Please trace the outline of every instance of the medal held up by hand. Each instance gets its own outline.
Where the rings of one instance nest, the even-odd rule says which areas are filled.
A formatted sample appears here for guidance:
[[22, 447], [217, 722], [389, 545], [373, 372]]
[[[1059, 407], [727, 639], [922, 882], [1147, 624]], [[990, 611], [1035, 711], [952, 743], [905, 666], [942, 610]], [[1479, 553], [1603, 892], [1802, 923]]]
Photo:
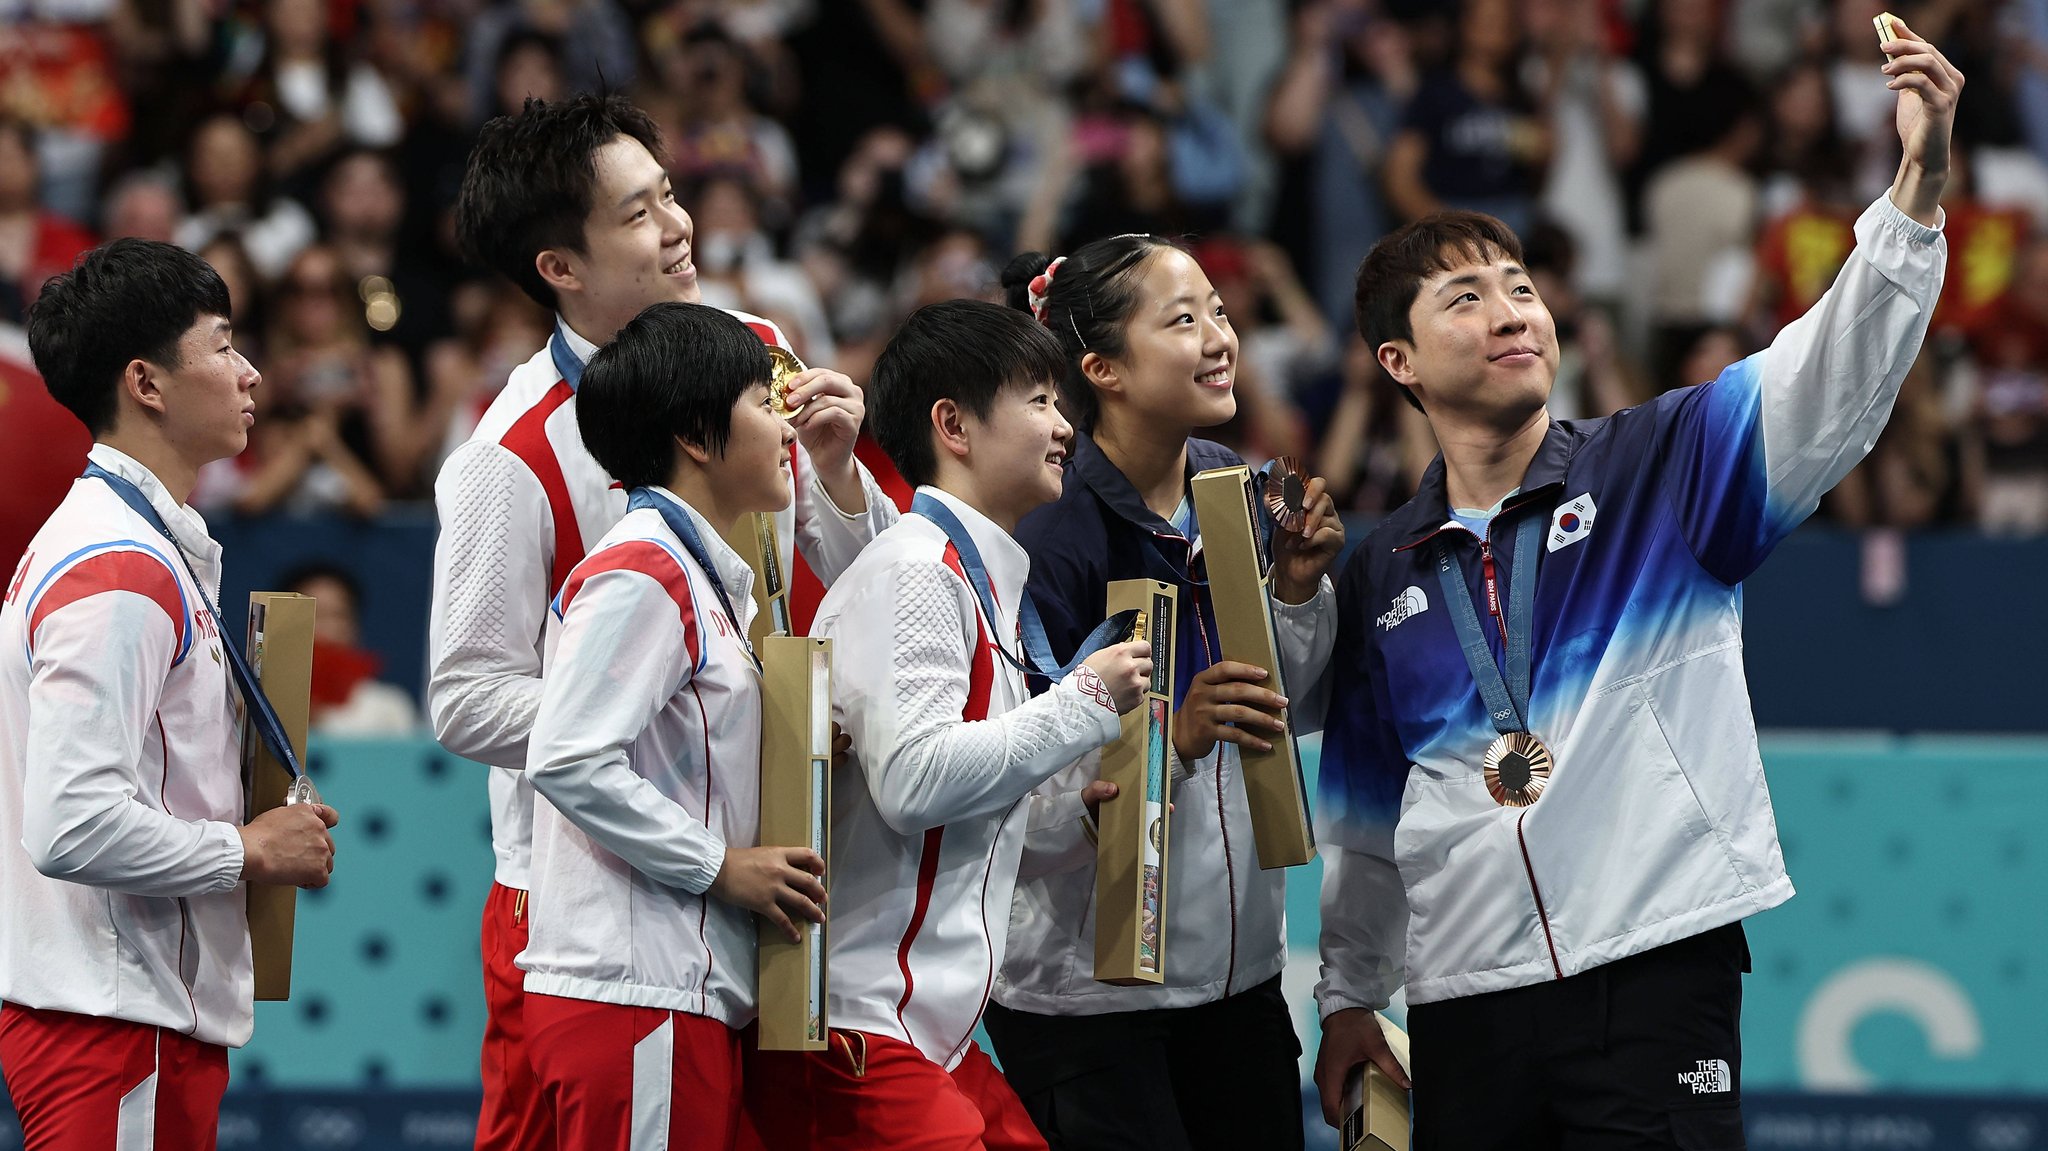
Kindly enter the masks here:
[[1294, 456], [1281, 456], [1267, 463], [1260, 473], [1260, 484], [1265, 509], [1279, 530], [1297, 534], [1306, 523], [1308, 482], [1302, 462]]
[[771, 344], [766, 347], [773, 365], [770, 380], [770, 407], [774, 414], [783, 419], [790, 419], [803, 404], [791, 405], [788, 401], [788, 393], [796, 376], [807, 370], [802, 361], [788, 350]]

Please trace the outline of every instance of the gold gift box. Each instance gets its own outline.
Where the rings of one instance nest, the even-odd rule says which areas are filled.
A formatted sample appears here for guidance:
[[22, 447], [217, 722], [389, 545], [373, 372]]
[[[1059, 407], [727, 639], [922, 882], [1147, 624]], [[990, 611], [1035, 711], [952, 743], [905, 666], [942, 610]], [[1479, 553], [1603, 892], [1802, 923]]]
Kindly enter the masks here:
[[[759, 843], [774, 845], [804, 845], [829, 859], [830, 782], [832, 753], [831, 640], [771, 634], [757, 642], [763, 678]], [[762, 920], [758, 937], [759, 1047], [764, 1050], [824, 1050], [827, 1045], [827, 927], [801, 920], [801, 940], [792, 944], [778, 928]]]
[[[270, 702], [302, 766], [306, 757], [316, 604], [314, 598], [297, 593], [257, 591], [250, 594], [246, 646], [251, 673]], [[254, 969], [254, 998], [259, 1001], [287, 1001], [291, 991], [297, 889], [290, 885], [247, 885], [247, 909]], [[242, 751], [248, 818], [283, 805], [292, 780], [288, 768], [266, 748], [254, 721], [254, 706], [245, 700]]]
[[[1287, 691], [1277, 652], [1267, 571], [1256, 529], [1250, 468], [1239, 466], [1204, 471], [1192, 478], [1191, 487], [1223, 659], [1258, 666], [1270, 673], [1261, 685], [1285, 697]], [[1293, 732], [1289, 730], [1270, 738], [1270, 751], [1239, 748], [1260, 867], [1267, 869], [1301, 865], [1316, 854], [1304, 780]]]
[[[1409, 1151], [1411, 1115], [1409, 1094], [1376, 1066], [1369, 1062], [1353, 1070], [1347, 1078], [1342, 1107], [1342, 1122], [1339, 1145], [1341, 1151]], [[1381, 1027], [1390, 1047], [1404, 1071], [1410, 1068], [1408, 1039], [1406, 1033], [1376, 1013], [1375, 1020]]]
[[1107, 615], [1133, 610], [1138, 613], [1126, 638], [1150, 643], [1154, 669], [1144, 699], [1121, 717], [1122, 734], [1102, 752], [1099, 778], [1117, 784], [1119, 796], [1100, 804], [1097, 819], [1096, 906], [1094, 979], [1117, 985], [1159, 984], [1165, 980], [1165, 917], [1170, 819], [1170, 755], [1178, 590], [1169, 584], [1139, 579], [1112, 582], [1107, 588]]
[[764, 639], [771, 635], [788, 635], [792, 632], [789, 602], [789, 582], [781, 560], [775, 516], [771, 513], [749, 513], [740, 517], [724, 533], [728, 544], [748, 562], [755, 573], [751, 593], [757, 609], [748, 631], [751, 644], [759, 651]]

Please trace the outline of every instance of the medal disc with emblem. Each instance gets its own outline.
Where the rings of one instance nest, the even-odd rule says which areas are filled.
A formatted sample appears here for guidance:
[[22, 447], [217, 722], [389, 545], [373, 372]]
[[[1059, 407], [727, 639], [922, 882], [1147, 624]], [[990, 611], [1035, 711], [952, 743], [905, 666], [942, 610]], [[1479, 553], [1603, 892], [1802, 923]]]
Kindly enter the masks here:
[[1483, 774], [1488, 793], [1501, 806], [1526, 807], [1535, 803], [1547, 785], [1554, 763], [1550, 752], [1540, 739], [1528, 732], [1512, 732], [1499, 736], [1486, 751], [1483, 762]]
[[788, 402], [787, 394], [795, 377], [807, 369], [800, 359], [787, 350], [771, 344], [766, 347], [773, 365], [770, 378], [770, 406], [775, 415], [784, 419], [790, 419], [802, 405], [791, 406]]

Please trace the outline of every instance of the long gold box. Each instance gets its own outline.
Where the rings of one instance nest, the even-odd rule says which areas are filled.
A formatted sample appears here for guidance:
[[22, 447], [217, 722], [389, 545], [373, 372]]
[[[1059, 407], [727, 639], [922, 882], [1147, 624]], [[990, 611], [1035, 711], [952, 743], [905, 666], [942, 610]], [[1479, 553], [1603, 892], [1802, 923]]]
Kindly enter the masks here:
[[[828, 861], [827, 882], [829, 888], [832, 731], [832, 641], [770, 634], [756, 643], [763, 669], [759, 843], [775, 845], [806, 845]], [[778, 928], [762, 921], [758, 937], [759, 1048], [766, 1050], [824, 1050], [827, 1045], [828, 1010], [827, 927], [800, 921], [801, 940], [792, 944]]]
[[[246, 646], [250, 669], [276, 713], [302, 767], [306, 761], [316, 604], [314, 598], [296, 593], [259, 591], [250, 593]], [[254, 998], [259, 1001], [287, 1001], [291, 991], [297, 889], [290, 885], [247, 885], [247, 907], [254, 971]], [[291, 779], [288, 768], [265, 747], [253, 720], [254, 706], [244, 702], [243, 769], [249, 819], [284, 804]]]
[[[1270, 672], [1262, 685], [1284, 696], [1287, 692], [1276, 646], [1269, 585], [1256, 528], [1250, 468], [1239, 466], [1203, 471], [1190, 482], [1224, 659], [1254, 665]], [[1315, 847], [1299, 754], [1291, 729], [1270, 738], [1271, 750], [1239, 749], [1260, 867], [1270, 869], [1304, 864], [1314, 857]]]
[[726, 541], [751, 565], [755, 575], [751, 594], [757, 608], [749, 633], [749, 640], [758, 650], [766, 636], [792, 633], [789, 599], [789, 579], [782, 563], [775, 518], [772, 513], [749, 513], [739, 517], [725, 532]]
[[[1343, 1115], [1339, 1146], [1342, 1151], [1409, 1151], [1411, 1132], [1410, 1094], [1376, 1066], [1368, 1062], [1348, 1076], [1342, 1107]], [[1410, 1068], [1407, 1034], [1382, 1016], [1376, 1016], [1390, 1047], [1404, 1070]]]
[[1178, 589], [1170, 584], [1138, 579], [1111, 582], [1107, 590], [1107, 615], [1137, 611], [1128, 639], [1151, 643], [1154, 672], [1140, 705], [1122, 716], [1122, 735], [1102, 751], [1099, 779], [1117, 784], [1118, 796], [1099, 805], [1097, 824], [1096, 907], [1094, 979], [1117, 985], [1159, 984], [1164, 981], [1172, 736], [1172, 702]]

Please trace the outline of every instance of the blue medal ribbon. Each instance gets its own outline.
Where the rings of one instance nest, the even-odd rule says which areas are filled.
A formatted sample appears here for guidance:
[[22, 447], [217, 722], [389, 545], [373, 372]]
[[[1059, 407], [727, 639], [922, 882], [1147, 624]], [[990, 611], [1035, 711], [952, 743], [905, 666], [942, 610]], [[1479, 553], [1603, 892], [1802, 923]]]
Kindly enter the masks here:
[[[1115, 641], [1126, 631], [1137, 614], [1133, 611], [1120, 612], [1096, 627], [1082, 642], [1072, 661], [1061, 665], [1052, 654], [1042, 621], [1028, 590], [1021, 590], [1018, 611], [1018, 637], [1025, 657], [1021, 661], [999, 642], [995, 646], [1007, 662], [1026, 675], [1040, 677], [1051, 683], [1061, 682], [1092, 654]], [[993, 632], [1000, 617], [997, 613], [991, 581], [969, 532], [948, 506], [926, 492], [916, 493], [910, 511], [927, 519], [940, 528], [955, 549]]]
[[585, 365], [577, 356], [571, 347], [563, 323], [558, 319], [553, 333], [548, 342], [550, 356], [561, 377], [570, 387], [573, 393], [579, 388]]
[[303, 778], [302, 767], [278, 716], [244, 657], [232, 639], [219, 612], [164, 519], [135, 484], [93, 462], [88, 464], [82, 478], [102, 480], [128, 505], [171, 542], [204, 605], [220, 626], [219, 637], [225, 650], [233, 682], [249, 707], [259, 736], [271, 755], [283, 765], [295, 784]]
[[646, 508], [655, 510], [701, 569], [747, 650], [758, 668], [761, 663], [746, 635], [746, 626], [734, 609], [733, 602], [691, 517], [676, 501], [645, 487], [633, 489], [629, 496], [628, 511]]
[[1447, 542], [1439, 540], [1435, 548], [1439, 578], [1464, 655], [1496, 731], [1505, 734], [1528, 731], [1527, 719], [1531, 684], [1531, 637], [1535, 572], [1545, 524], [1542, 516], [1528, 511], [1515, 533], [1515, 548], [1504, 608], [1506, 677], [1495, 661], [1474, 607], [1462, 564]]

